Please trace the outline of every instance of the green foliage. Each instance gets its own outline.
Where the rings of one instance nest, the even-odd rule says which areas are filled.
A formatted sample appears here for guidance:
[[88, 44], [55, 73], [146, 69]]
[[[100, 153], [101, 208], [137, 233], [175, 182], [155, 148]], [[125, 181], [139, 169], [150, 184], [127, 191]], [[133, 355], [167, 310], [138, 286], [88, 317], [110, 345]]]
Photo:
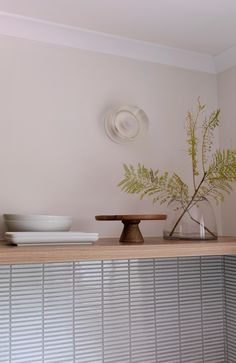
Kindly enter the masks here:
[[174, 173], [172, 176], [169, 176], [168, 172], [164, 172], [164, 174], [160, 175], [159, 170], [153, 171], [152, 169], [148, 169], [144, 166], [139, 163], [136, 169], [131, 165], [124, 164], [124, 178], [118, 185], [124, 191], [131, 194], [140, 194], [141, 199], [145, 196], [149, 196], [153, 197], [153, 202], [159, 202], [162, 204], [174, 198], [184, 200], [185, 202], [189, 200], [188, 191], [188, 187], [177, 174]]
[[223, 201], [225, 193], [230, 193], [232, 190], [232, 185], [236, 180], [236, 150], [218, 150], [212, 153], [212, 149], [215, 129], [219, 126], [219, 116], [220, 110], [213, 111], [208, 118], [205, 118], [201, 121], [205, 109], [205, 105], [201, 105], [199, 98], [195, 114], [189, 111], [186, 118], [186, 126], [188, 149], [188, 154], [191, 159], [192, 169], [193, 187], [191, 193], [189, 187], [180, 177], [176, 172], [171, 175], [167, 172], [160, 174], [159, 170], [154, 171], [140, 164], [136, 167], [130, 165], [124, 164], [124, 177], [118, 185], [124, 192], [135, 194], [139, 194], [141, 199], [145, 196], [152, 197], [154, 203], [158, 202], [162, 204], [174, 199], [180, 200], [184, 209], [187, 210], [192, 203], [198, 199], [208, 197], [212, 198], [218, 203]]
[[214, 131], [217, 126], [219, 126], [219, 115], [220, 111], [219, 109], [217, 110], [212, 112], [209, 118], [204, 120], [202, 128], [202, 163], [203, 171], [205, 172], [206, 165], [208, 160], [208, 155], [212, 150]]
[[[154, 172], [152, 169], [148, 169], [139, 163], [136, 169], [131, 165], [124, 164], [124, 178], [118, 185], [123, 190], [128, 193], [134, 194], [135, 193], [140, 194], [141, 199], [146, 195], [151, 196], [163, 192], [166, 188], [168, 177], [168, 173], [166, 172], [162, 175], [160, 175], [158, 170]], [[164, 197], [160, 199], [160, 202], [164, 202], [162, 200]]]
[[[197, 129], [198, 121], [200, 114], [204, 111], [205, 107], [205, 105], [201, 105], [199, 100], [198, 98], [198, 102], [196, 116], [191, 112], [190, 111], [187, 113], [186, 122], [187, 140], [188, 146], [189, 144], [188, 150], [188, 154], [191, 158], [192, 164], [192, 169], [193, 175], [194, 177], [199, 175], [198, 166], [197, 154], [198, 150], [198, 145], [199, 141], [197, 137]], [[194, 188], [195, 186], [195, 178], [194, 180]]]
[[199, 195], [204, 197], [208, 196], [214, 198], [217, 203], [224, 201], [224, 194], [232, 192], [232, 183], [236, 182], [236, 152], [233, 150], [217, 150], [212, 156], [212, 160], [208, 167], [205, 177], [204, 182], [199, 190]]

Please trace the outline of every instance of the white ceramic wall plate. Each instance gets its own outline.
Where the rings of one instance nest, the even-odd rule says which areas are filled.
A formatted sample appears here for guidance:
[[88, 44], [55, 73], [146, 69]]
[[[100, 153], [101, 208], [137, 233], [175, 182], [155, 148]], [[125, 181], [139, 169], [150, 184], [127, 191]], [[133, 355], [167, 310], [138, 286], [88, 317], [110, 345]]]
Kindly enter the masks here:
[[108, 136], [112, 141], [119, 143], [126, 143], [134, 141], [139, 138], [143, 136], [148, 130], [149, 122], [148, 118], [145, 112], [141, 109], [135, 106], [128, 105], [124, 105], [113, 109], [106, 114], [105, 119], [105, 129]]

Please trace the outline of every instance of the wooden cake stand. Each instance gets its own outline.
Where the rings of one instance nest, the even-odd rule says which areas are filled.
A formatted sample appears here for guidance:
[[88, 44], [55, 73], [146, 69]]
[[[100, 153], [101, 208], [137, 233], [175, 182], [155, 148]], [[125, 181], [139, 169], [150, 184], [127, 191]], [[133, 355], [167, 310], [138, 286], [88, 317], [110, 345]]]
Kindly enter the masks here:
[[141, 220], [165, 220], [167, 215], [163, 214], [144, 214], [142, 215], [99, 215], [95, 216], [95, 219], [101, 221], [121, 221], [124, 225], [124, 227], [121, 235], [119, 240], [120, 242], [131, 243], [129, 242], [136, 243], [140, 243], [144, 242], [144, 239], [140, 231], [139, 226], [138, 226]]

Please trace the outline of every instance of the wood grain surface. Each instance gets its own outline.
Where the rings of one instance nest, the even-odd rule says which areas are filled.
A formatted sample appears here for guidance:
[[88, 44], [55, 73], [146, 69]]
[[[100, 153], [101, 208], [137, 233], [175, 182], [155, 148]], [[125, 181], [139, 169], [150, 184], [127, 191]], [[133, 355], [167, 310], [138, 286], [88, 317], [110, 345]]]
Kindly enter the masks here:
[[118, 239], [110, 238], [104, 238], [99, 240], [92, 245], [81, 245], [36, 246], [22, 247], [9, 245], [6, 241], [0, 241], [0, 264], [35, 263], [60, 262], [87, 260], [102, 260], [123, 259], [175, 257], [187, 256], [232, 255], [236, 255], [236, 237], [221, 237], [217, 240], [205, 241], [173, 241], [165, 240], [160, 237], [146, 237], [143, 244], [136, 244], [120, 243]]
[[95, 216], [96, 220], [105, 221], [115, 221], [122, 220], [126, 221], [139, 220], [139, 221], [144, 220], [164, 220], [166, 219], [166, 215], [164, 214], [137, 214], [135, 215], [99, 215]]

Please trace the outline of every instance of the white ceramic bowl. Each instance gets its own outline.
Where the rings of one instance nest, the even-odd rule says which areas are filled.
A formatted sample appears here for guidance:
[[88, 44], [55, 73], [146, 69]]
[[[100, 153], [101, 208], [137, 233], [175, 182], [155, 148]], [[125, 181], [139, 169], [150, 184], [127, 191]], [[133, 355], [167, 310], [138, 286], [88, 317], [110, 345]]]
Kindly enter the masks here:
[[64, 216], [42, 215], [32, 215], [10, 214], [4, 214], [3, 216], [8, 231], [15, 232], [24, 232], [28, 231], [41, 232], [64, 231], [69, 231], [71, 227], [72, 223], [72, 218], [68, 216]]

